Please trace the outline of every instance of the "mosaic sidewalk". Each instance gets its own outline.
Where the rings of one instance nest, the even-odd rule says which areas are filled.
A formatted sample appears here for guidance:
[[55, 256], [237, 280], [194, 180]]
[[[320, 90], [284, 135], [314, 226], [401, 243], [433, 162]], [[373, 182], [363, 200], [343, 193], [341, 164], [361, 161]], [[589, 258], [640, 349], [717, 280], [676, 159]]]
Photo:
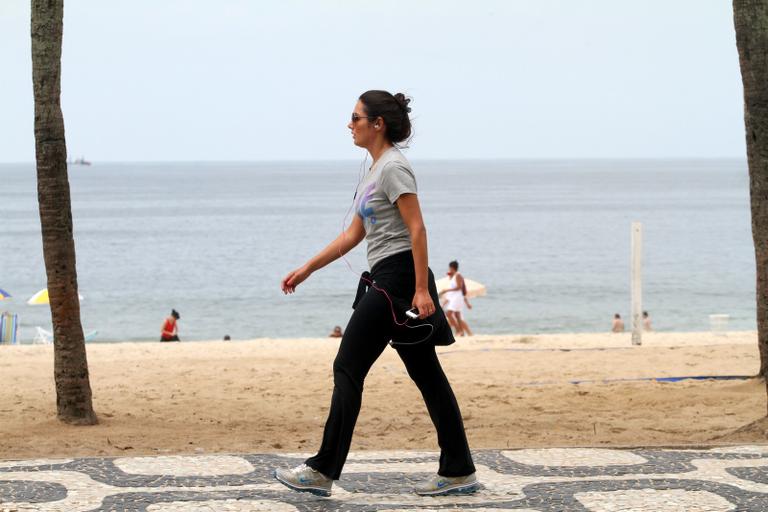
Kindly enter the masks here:
[[9, 461], [0, 463], [0, 512], [12, 512], [33, 510], [64, 512], [97, 511], [185, 512], [242, 511], [306, 512], [319, 511], [427, 511], [448, 510], [481, 511], [515, 510], [544, 512], [643, 511], [653, 512], [768, 511], [768, 446], [744, 446], [712, 449], [682, 450], [643, 449], [621, 450], [599, 449], [552, 449], [486, 450], [473, 452], [482, 490], [475, 495], [431, 498], [413, 495], [412, 486], [436, 471], [437, 454], [420, 452], [363, 452], [351, 454], [341, 479], [335, 483], [332, 498], [322, 498], [289, 490], [273, 479], [272, 468], [293, 466], [303, 461], [303, 456], [295, 454], [208, 455]]

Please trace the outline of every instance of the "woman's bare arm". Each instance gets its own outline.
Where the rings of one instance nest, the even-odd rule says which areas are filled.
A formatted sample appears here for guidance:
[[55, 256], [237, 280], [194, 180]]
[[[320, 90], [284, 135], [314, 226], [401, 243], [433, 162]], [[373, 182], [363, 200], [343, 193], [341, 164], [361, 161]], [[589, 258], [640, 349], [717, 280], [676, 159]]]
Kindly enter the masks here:
[[421, 319], [435, 312], [435, 306], [429, 294], [428, 287], [428, 250], [427, 235], [423, 220], [417, 195], [411, 193], [401, 194], [396, 203], [405, 224], [409, 231], [411, 238], [415, 272], [415, 293], [412, 305], [418, 309]]
[[354, 215], [353, 221], [347, 229], [310, 260], [306, 264], [312, 272], [320, 269], [346, 254], [360, 243], [365, 238], [365, 230], [361, 219], [358, 215]]
[[362, 221], [358, 215], [355, 215], [349, 227], [334, 240], [301, 267], [289, 273], [281, 282], [281, 288], [284, 293], [294, 293], [296, 286], [308, 278], [311, 273], [322, 268], [347, 253], [361, 242], [365, 236], [365, 230]]

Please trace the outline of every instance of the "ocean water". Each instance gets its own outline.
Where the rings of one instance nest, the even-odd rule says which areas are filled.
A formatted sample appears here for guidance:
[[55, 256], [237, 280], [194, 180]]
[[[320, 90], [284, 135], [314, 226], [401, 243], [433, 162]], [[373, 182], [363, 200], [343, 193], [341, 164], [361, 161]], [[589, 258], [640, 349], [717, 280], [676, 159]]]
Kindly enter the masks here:
[[[708, 314], [730, 314], [729, 329], [755, 329], [754, 258], [751, 239], [747, 171], [744, 160], [555, 160], [551, 161], [414, 161], [429, 238], [430, 265], [439, 278], [452, 258], [459, 260], [463, 275], [486, 284], [489, 295], [472, 300], [474, 307], [466, 316], [475, 333], [595, 332], [609, 330], [613, 313], [630, 317], [630, 225], [635, 220], [644, 223], [643, 301], [658, 331], [709, 330]], [[268, 337], [326, 336], [336, 324], [346, 325], [360, 270], [366, 269], [364, 243], [348, 256], [349, 266], [340, 260], [313, 275], [294, 295], [284, 296], [278, 287], [281, 279], [341, 232], [362, 164], [356, 161], [322, 162], [189, 163], [95, 163], [92, 167], [70, 166], [77, 263], [84, 331], [98, 330], [97, 341], [157, 340], [164, 317], [175, 307], [181, 314], [181, 340]], [[1, 164], [0, 171], [0, 286], [15, 296], [0, 307], [20, 314], [22, 340], [31, 341], [37, 325], [50, 329], [49, 308], [24, 304], [27, 298], [45, 286], [34, 164]]]

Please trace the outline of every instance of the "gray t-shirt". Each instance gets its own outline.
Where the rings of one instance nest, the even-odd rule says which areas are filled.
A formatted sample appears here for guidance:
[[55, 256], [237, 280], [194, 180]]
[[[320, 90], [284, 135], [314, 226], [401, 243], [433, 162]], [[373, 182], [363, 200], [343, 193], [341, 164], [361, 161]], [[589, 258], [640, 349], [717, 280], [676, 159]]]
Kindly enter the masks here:
[[416, 178], [409, 163], [400, 151], [394, 147], [387, 150], [367, 173], [357, 188], [355, 203], [355, 211], [363, 222], [366, 233], [368, 263], [371, 268], [378, 262], [391, 255], [411, 249], [411, 240], [409, 232], [395, 203], [402, 194], [409, 193], [417, 194]]

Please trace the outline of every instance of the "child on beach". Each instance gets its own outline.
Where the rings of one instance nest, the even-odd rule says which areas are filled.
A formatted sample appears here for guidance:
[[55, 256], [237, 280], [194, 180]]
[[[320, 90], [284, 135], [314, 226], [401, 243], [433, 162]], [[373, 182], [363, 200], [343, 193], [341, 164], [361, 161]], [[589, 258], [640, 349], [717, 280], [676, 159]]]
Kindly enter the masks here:
[[409, 374], [421, 392], [435, 427], [441, 452], [437, 474], [415, 488], [416, 493], [422, 495], [438, 495], [475, 492], [479, 487], [458, 404], [435, 352], [435, 344], [448, 344], [455, 341], [440, 309], [433, 274], [428, 268], [427, 237], [418, 199], [415, 175], [408, 161], [395, 145], [410, 138], [411, 130], [409, 101], [404, 95], [374, 90], [361, 95], [355, 107], [349, 124], [354, 144], [367, 150], [374, 162], [358, 186], [355, 198], [355, 214], [349, 228], [304, 265], [288, 273], [281, 283], [282, 292], [289, 294], [313, 273], [346, 254], [365, 238], [370, 271], [362, 274], [353, 313], [345, 330], [333, 366], [334, 386], [329, 413], [319, 452], [294, 469], [274, 471], [277, 480], [294, 490], [329, 496], [333, 481], [339, 479], [347, 457], [361, 404], [363, 385], [367, 373], [406, 320], [404, 314], [408, 307], [413, 307], [421, 327], [431, 324], [430, 334], [414, 343], [393, 343]]

